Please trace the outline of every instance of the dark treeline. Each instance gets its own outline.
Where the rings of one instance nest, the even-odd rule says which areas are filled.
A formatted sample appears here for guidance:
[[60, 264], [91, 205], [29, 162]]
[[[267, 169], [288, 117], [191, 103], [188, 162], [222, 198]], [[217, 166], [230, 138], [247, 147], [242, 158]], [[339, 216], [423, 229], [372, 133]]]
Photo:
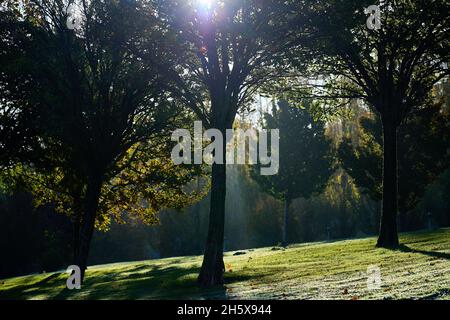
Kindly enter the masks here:
[[[31, 203], [31, 197], [25, 193], [18, 193], [11, 197], [3, 198], [1, 207], [0, 242], [2, 251], [7, 259], [2, 263], [1, 278], [46, 271], [63, 270], [70, 264], [71, 254], [71, 223], [67, 218], [48, 208], [34, 209]], [[94, 236], [89, 264], [98, 264], [188, 255], [200, 255], [203, 251], [203, 240], [207, 230], [208, 199], [206, 199], [197, 205], [182, 212], [162, 212], [159, 216], [161, 224], [154, 226], [147, 226], [137, 221], [121, 225], [114, 223], [108, 232], [97, 231]], [[293, 243], [316, 241], [326, 241], [335, 239], [376, 235], [378, 230], [379, 205], [364, 198], [359, 202], [350, 195], [346, 200], [349, 209], [343, 216], [338, 205], [330, 203], [325, 194], [308, 200], [298, 199], [293, 201], [290, 212], [289, 241]], [[244, 173], [233, 170], [229, 179], [234, 183], [242, 183], [244, 190], [248, 188], [244, 199], [231, 188], [226, 214], [231, 217], [226, 226], [225, 237], [225, 250], [238, 250], [256, 247], [273, 246], [281, 244], [283, 223], [283, 203], [256, 190]], [[447, 193], [450, 185], [450, 172], [446, 172], [438, 181], [430, 187], [416, 209], [408, 214], [408, 220], [398, 222], [400, 231], [408, 231], [429, 228], [428, 212], [432, 213], [432, 228], [450, 226], [450, 219], [449, 215], [450, 203]], [[334, 189], [342, 189], [341, 185], [334, 185]]]

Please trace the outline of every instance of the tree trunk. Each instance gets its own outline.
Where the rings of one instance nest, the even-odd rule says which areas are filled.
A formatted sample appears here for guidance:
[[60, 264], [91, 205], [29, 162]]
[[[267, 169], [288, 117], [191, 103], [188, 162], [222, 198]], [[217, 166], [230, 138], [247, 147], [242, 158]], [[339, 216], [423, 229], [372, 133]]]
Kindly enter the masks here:
[[285, 198], [284, 204], [284, 217], [282, 235], [282, 246], [285, 247], [288, 245], [288, 231], [289, 213], [290, 200]]
[[73, 255], [72, 260], [72, 264], [77, 265], [77, 264], [79, 260], [79, 243], [80, 231], [82, 215], [82, 203], [81, 192], [74, 197], [74, 210], [72, 220], [73, 233], [72, 236], [72, 253]]
[[212, 166], [212, 180], [210, 204], [209, 226], [207, 239], [201, 271], [198, 278], [199, 285], [204, 286], [210, 286], [223, 284], [223, 275], [224, 271], [223, 254], [224, 231], [225, 217], [226, 176], [226, 164], [214, 164]]
[[73, 240], [72, 244], [73, 248], [73, 264], [77, 264], [79, 260], [79, 252], [80, 232], [80, 213], [76, 213], [74, 218], [73, 221]]
[[81, 281], [85, 280], [84, 279], [85, 271], [87, 267], [87, 262], [89, 254], [90, 245], [95, 226], [96, 215], [98, 207], [99, 200], [101, 188], [101, 178], [95, 178], [91, 179], [87, 187], [84, 209], [84, 214], [80, 229], [77, 265], [80, 267], [81, 273]]
[[380, 229], [377, 244], [378, 247], [392, 248], [397, 247], [399, 243], [398, 239], [397, 222], [397, 197], [398, 193], [397, 164], [397, 126], [390, 121], [383, 120], [383, 142], [384, 146], [383, 163], [383, 182], [382, 207]]

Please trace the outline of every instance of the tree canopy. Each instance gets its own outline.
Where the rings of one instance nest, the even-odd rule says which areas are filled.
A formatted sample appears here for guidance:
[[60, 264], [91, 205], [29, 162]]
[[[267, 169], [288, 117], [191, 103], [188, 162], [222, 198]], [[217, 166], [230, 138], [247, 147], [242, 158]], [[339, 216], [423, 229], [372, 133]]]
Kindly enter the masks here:
[[[10, 166], [12, 177], [17, 178], [33, 192], [37, 204], [53, 203], [58, 210], [71, 216], [76, 226], [75, 237], [77, 266], [86, 266], [89, 244], [95, 224], [99, 227], [106, 227], [111, 217], [121, 222], [123, 213], [134, 214], [150, 224], [156, 221], [155, 214], [163, 207], [181, 208], [196, 199], [196, 193], [185, 189], [186, 184], [200, 173], [197, 167], [177, 167], [170, 160], [170, 133], [190, 117], [180, 106], [180, 102], [167, 91], [154, 65], [140, 59], [132, 53], [141, 41], [143, 30], [151, 30], [154, 26], [142, 12], [145, 8], [137, 3], [92, 1], [82, 7], [84, 19], [79, 29], [71, 30], [66, 27], [66, 14], [61, 2], [32, 1], [29, 5], [34, 15], [24, 14], [23, 20], [11, 22], [6, 15], [3, 41], [5, 58], [10, 62], [1, 71], [4, 91], [10, 118], [6, 121], [17, 121], [15, 127], [8, 127], [15, 137], [20, 137], [22, 128], [30, 128], [33, 134], [25, 152], [16, 152], [23, 155], [19, 164]], [[156, 42], [160, 34], [154, 31], [144, 34]], [[30, 119], [20, 124], [20, 119]], [[8, 144], [10, 133], [5, 140]]]

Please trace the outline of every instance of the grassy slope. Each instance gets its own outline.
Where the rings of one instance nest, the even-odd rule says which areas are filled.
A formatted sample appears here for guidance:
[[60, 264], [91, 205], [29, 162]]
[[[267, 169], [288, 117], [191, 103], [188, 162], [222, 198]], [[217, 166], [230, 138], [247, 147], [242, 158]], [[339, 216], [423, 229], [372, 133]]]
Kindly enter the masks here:
[[[287, 250], [267, 248], [245, 250], [245, 254], [235, 256], [233, 252], [225, 254], [226, 274], [226, 287], [203, 290], [195, 287], [195, 281], [201, 262], [201, 257], [182, 257], [136, 262], [121, 263], [89, 267], [86, 281], [81, 290], [66, 290], [65, 285], [67, 274], [51, 273], [0, 280], [0, 299], [198, 299], [219, 298], [242, 299], [392, 299], [406, 298], [450, 299], [450, 227], [432, 232], [421, 232], [401, 234], [402, 248], [396, 251], [374, 248], [375, 239], [371, 238], [323, 243], [292, 245]], [[381, 268], [382, 286], [379, 290], [367, 290], [367, 269], [368, 265], [377, 265]]]

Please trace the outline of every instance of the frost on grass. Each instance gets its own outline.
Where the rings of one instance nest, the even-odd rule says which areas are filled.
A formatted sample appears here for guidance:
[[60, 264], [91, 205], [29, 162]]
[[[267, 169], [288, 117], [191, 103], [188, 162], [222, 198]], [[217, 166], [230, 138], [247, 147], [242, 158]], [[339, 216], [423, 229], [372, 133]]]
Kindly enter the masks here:
[[[375, 238], [360, 239], [321, 243], [294, 245], [284, 250], [274, 250], [270, 247], [251, 250], [246, 250], [246, 254], [235, 255], [232, 251], [225, 254], [226, 274], [226, 286], [206, 290], [198, 288], [195, 282], [201, 263], [201, 257], [182, 257], [94, 266], [89, 267], [86, 280], [81, 290], [68, 291], [65, 287], [66, 275], [62, 273], [54, 273], [13, 278], [0, 281], [0, 299], [209, 299], [213, 298], [228, 299], [379, 299], [450, 299], [450, 228], [429, 232], [420, 232], [401, 234], [402, 247], [397, 250], [375, 248]], [[368, 287], [368, 269], [375, 265], [380, 271], [380, 286]]]

